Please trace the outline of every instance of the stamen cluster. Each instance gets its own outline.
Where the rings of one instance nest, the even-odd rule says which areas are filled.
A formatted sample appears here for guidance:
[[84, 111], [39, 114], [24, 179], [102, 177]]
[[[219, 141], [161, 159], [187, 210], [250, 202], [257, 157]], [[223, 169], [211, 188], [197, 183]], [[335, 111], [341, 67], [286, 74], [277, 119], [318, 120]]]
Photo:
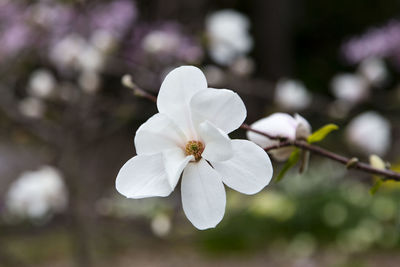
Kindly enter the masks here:
[[201, 155], [204, 150], [204, 146], [202, 142], [193, 140], [191, 140], [186, 144], [185, 151], [186, 155], [192, 155], [194, 156], [196, 161], [198, 161], [201, 159]]

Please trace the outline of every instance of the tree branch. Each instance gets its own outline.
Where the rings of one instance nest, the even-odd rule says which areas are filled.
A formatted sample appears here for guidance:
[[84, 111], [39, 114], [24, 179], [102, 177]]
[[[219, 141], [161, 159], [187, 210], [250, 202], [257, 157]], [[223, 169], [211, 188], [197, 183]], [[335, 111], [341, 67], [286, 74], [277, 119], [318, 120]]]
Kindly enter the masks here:
[[[348, 169], [353, 168], [365, 172], [381, 176], [383, 180], [389, 180], [400, 181], [400, 173], [387, 169], [379, 169], [374, 167], [369, 164], [357, 161], [356, 159], [354, 162], [354, 158], [348, 158], [327, 150], [315, 145], [310, 144], [305, 141], [301, 140], [290, 140], [285, 137], [273, 136], [261, 131], [252, 128], [248, 125], [244, 123], [239, 128], [256, 133], [266, 137], [272, 140], [278, 140], [279, 144], [273, 145], [263, 149], [268, 152], [268, 151], [284, 147], [293, 146], [300, 148], [330, 159], [345, 165]], [[157, 97], [150, 94], [133, 83], [130, 76], [124, 76], [122, 83], [127, 87], [133, 89], [135, 94], [146, 98], [153, 102], [157, 102]]]
[[[330, 159], [340, 163], [344, 165], [348, 168], [352, 168], [369, 173], [381, 176], [383, 180], [391, 180], [400, 181], [400, 173], [391, 170], [385, 169], [379, 169], [372, 166], [366, 163], [360, 162], [358, 160], [352, 161], [355, 158], [348, 158], [332, 152], [328, 150], [322, 148], [318, 146], [313, 145], [301, 140], [282, 140], [278, 144], [263, 148], [267, 152], [271, 150], [278, 149], [283, 147], [294, 146], [311, 152]], [[262, 132], [256, 130], [246, 125], [244, 129], [258, 133], [263, 135], [267, 137], [268, 135]], [[275, 140], [280, 138], [271, 136], [272, 138], [268, 137]]]

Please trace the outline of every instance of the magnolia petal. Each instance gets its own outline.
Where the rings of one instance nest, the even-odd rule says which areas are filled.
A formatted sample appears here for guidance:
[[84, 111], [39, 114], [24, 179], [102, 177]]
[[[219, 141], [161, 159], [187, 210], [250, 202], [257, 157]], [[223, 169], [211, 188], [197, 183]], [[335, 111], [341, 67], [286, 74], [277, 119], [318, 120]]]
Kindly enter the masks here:
[[207, 121], [201, 123], [198, 128], [199, 134], [201, 138], [205, 144], [205, 148], [202, 154], [202, 157], [208, 160], [213, 161], [223, 161], [228, 159], [232, 157], [232, 147], [230, 138], [223, 132], [214, 126], [214, 125]]
[[[293, 117], [287, 114], [283, 113], [275, 113], [267, 117], [257, 121], [251, 125], [251, 128], [264, 132], [272, 136], [285, 137], [294, 140], [296, 136], [296, 130], [297, 124]], [[248, 130], [247, 135], [248, 139], [254, 142], [260, 146], [264, 148], [273, 145], [277, 144], [277, 140], [272, 140], [266, 137], [256, 133], [249, 131]]]
[[198, 163], [189, 163], [183, 173], [181, 188], [182, 201], [183, 209], [187, 217], [195, 227], [201, 230], [215, 227], [222, 219], [224, 215], [226, 202], [226, 195], [224, 186], [218, 173], [202, 158]]
[[207, 88], [207, 82], [205, 77], [201, 70], [192, 66], [183, 66], [173, 70], [167, 75], [162, 84], [157, 99], [157, 107], [160, 113], [163, 113], [167, 115], [187, 134], [193, 133], [189, 104], [192, 97], [196, 92]]
[[139, 128], [136, 133], [135, 138], [135, 146], [137, 154], [153, 154], [161, 152], [165, 150], [172, 149], [179, 147], [184, 147], [186, 142], [186, 138], [182, 131], [178, 127], [172, 120], [168, 118], [165, 114], [157, 113], [150, 118], [143, 124]]
[[285, 147], [268, 151], [268, 152], [275, 160], [280, 161], [285, 161], [289, 158], [291, 154], [294, 150], [295, 148], [292, 146], [288, 146], [290, 147]]
[[300, 115], [296, 113], [294, 117], [297, 123], [296, 132], [296, 139], [307, 139], [307, 138], [311, 133], [311, 126], [305, 118]]
[[162, 154], [149, 155], [139, 155], [132, 158], [125, 163], [118, 173], [116, 181], [116, 188], [119, 193], [129, 198], [140, 198], [160, 196], [161, 197], [168, 196], [173, 190], [169, 183], [166, 171], [164, 166]]
[[264, 188], [271, 180], [273, 173], [272, 165], [270, 159], [265, 151], [257, 145], [247, 140], [232, 140], [233, 154], [232, 158], [223, 162], [210, 162], [214, 168], [222, 177], [222, 181], [228, 186], [235, 190], [245, 194], [255, 194]]
[[175, 148], [166, 151], [163, 153], [165, 168], [168, 176], [168, 180], [171, 187], [171, 188], [175, 188], [175, 187], [178, 182], [183, 170], [191, 160], [194, 160], [194, 156], [191, 155], [187, 157], [181, 148]]
[[226, 133], [229, 133], [238, 128], [239, 128], [245, 119], [247, 114], [245, 106], [238, 94], [230, 90], [224, 89], [217, 89], [209, 88], [206, 90], [201, 90], [194, 95], [190, 103], [193, 121], [197, 125], [205, 120], [209, 121]]

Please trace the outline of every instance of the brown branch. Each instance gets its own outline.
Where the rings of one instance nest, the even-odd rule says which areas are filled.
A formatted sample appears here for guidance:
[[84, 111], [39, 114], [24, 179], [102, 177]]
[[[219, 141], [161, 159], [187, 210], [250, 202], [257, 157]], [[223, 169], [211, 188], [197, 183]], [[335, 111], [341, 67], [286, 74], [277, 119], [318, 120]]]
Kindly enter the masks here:
[[268, 151], [284, 147], [293, 146], [300, 148], [330, 159], [345, 165], [349, 168], [355, 169], [369, 173], [381, 176], [383, 180], [389, 180], [400, 181], [400, 173], [391, 170], [385, 169], [379, 169], [372, 166], [366, 163], [361, 162], [357, 161], [353, 161], [354, 158], [348, 158], [319, 147], [300, 140], [293, 140], [295, 141], [285, 140], [287, 141], [282, 141], [275, 145], [269, 146], [263, 150]]
[[248, 125], [244, 123], [239, 127], [245, 130], [253, 132], [259, 134], [268, 138], [272, 140], [278, 140], [283, 141], [287, 139], [288, 138], [284, 137], [273, 136], [261, 131], [254, 129], [253, 129]]
[[[379, 169], [372, 166], [366, 163], [360, 162], [357, 160], [354, 161], [354, 158], [348, 158], [335, 153], [317, 146], [310, 144], [305, 141], [301, 140], [290, 140], [285, 137], [275, 136], [269, 135], [269, 134], [252, 128], [248, 125], [244, 123], [239, 128], [256, 133], [266, 137], [272, 140], [277, 140], [280, 142], [276, 144], [263, 149], [267, 151], [284, 147], [293, 146], [300, 148], [330, 159], [345, 165], [348, 169], [353, 168], [365, 172], [381, 176], [383, 180], [389, 180], [400, 181], [400, 173], [387, 169]], [[122, 81], [125, 86], [134, 90], [135, 94], [147, 98], [153, 102], [157, 102], [157, 97], [150, 94], [133, 83], [130, 76], [124, 76]]]

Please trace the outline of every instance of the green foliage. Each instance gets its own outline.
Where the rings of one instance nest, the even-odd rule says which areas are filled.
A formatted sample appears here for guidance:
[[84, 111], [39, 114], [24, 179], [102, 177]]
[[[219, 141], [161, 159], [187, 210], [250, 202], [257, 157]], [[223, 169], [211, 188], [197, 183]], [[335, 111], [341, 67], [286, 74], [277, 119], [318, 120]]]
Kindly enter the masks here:
[[[290, 252], [293, 247], [297, 248], [300, 242], [300, 248], [315, 250], [322, 246], [333, 247], [344, 250], [347, 254], [390, 249], [398, 249], [400, 245], [400, 235], [397, 227], [398, 213], [397, 204], [400, 199], [400, 192], [396, 190], [379, 192], [373, 198], [368, 192], [369, 188], [365, 183], [345, 178], [339, 186], [337, 180], [332, 177], [342, 177], [342, 172], [336, 176], [332, 171], [337, 167], [333, 164], [327, 163], [311, 169], [302, 177], [288, 173], [288, 179], [283, 180], [272, 189], [263, 191], [251, 198], [245, 197], [235, 200], [243, 206], [231, 206], [228, 214], [217, 228], [199, 234], [199, 244], [202, 249], [212, 253], [226, 253], [251, 252], [267, 248], [278, 248], [282, 254]], [[304, 242], [304, 235], [310, 237], [314, 245]]]
[[376, 193], [383, 183], [382, 179], [378, 178], [375, 183], [369, 191], [371, 195], [374, 195]]
[[316, 131], [310, 135], [307, 139], [307, 140], [309, 143], [313, 143], [321, 141], [331, 132], [340, 128], [337, 125], [333, 124], [327, 124]]
[[289, 170], [294, 166], [296, 165], [300, 158], [300, 151], [297, 147], [291, 154], [289, 158], [286, 162], [282, 169], [278, 175], [275, 181], [276, 182], [278, 182], [283, 179], [283, 178], [287, 172]]

